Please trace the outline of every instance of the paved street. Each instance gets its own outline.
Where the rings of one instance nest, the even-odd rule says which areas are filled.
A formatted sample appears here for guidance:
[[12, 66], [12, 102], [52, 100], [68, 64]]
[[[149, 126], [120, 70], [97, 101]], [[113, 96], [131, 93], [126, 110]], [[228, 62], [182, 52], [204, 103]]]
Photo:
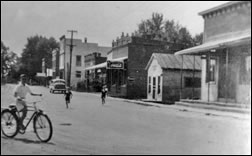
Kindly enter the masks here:
[[[245, 120], [219, 116], [209, 116], [202, 114], [186, 111], [181, 111], [174, 109], [138, 105], [109, 98], [107, 100], [105, 106], [101, 105], [100, 95], [85, 93], [73, 92], [73, 98], [71, 102], [70, 109], [65, 108], [64, 98], [63, 94], [50, 94], [48, 88], [35, 86], [31, 89], [36, 93], [43, 93], [46, 103], [40, 106], [47, 112], [52, 121], [54, 130], [52, 140], [48, 143], [40, 143], [30, 127], [25, 135], [18, 134], [14, 139], [8, 139], [1, 134], [1, 155], [4, 154], [251, 154], [251, 125], [249, 120]], [[13, 85], [1, 86], [1, 107], [6, 107], [12, 100]], [[39, 97], [28, 97], [28, 100], [32, 100], [39, 99]]]

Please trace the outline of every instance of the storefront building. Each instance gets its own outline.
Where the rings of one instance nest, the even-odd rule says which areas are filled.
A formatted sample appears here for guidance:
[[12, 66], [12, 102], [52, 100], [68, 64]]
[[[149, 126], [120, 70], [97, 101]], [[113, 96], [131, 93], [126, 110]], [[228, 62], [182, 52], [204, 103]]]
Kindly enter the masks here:
[[251, 104], [251, 1], [235, 1], [233, 2], [229, 2], [211, 9], [199, 13], [204, 19], [204, 40], [202, 45], [176, 52], [175, 55], [199, 55], [202, 59], [201, 100], [211, 102], [222, 102], [240, 104]]

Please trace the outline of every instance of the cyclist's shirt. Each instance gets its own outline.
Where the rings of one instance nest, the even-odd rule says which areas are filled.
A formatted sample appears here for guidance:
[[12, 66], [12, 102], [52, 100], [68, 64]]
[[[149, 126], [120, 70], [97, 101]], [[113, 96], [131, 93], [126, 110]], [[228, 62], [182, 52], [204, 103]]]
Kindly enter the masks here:
[[25, 98], [28, 92], [29, 93], [31, 94], [31, 91], [28, 85], [26, 84], [24, 85], [21, 83], [17, 85], [14, 90], [14, 93], [17, 93], [17, 97], [18, 96], [22, 98]]

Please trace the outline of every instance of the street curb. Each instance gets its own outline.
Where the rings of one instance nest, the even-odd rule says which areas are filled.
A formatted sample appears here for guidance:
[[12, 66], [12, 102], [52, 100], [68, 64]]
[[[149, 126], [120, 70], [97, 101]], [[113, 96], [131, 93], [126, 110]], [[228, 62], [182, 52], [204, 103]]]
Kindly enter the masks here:
[[176, 105], [180, 105], [188, 107], [203, 109], [208, 109], [224, 112], [231, 112], [243, 114], [250, 114], [250, 110], [246, 108], [239, 108], [224, 106], [209, 105], [203, 104], [189, 104], [185, 102], [176, 102]]
[[[145, 106], [150, 106], [160, 108], [166, 108], [175, 110], [179, 111], [188, 112], [201, 113], [199, 114], [211, 115], [216, 116], [229, 117], [237, 119], [243, 119], [247, 120], [247, 119], [251, 120], [251, 114], [246, 114], [235, 112], [230, 112], [219, 110], [209, 109], [199, 108], [195, 108], [187, 106], [184, 106], [172, 104], [167, 105], [165, 104], [160, 104], [152, 102], [146, 102], [138, 100], [125, 99], [116, 97], [113, 97], [107, 96], [107, 98], [116, 100], [125, 102], [132, 103]], [[100, 97], [100, 94], [95, 93], [91, 93], [85, 92], [85, 93]]]

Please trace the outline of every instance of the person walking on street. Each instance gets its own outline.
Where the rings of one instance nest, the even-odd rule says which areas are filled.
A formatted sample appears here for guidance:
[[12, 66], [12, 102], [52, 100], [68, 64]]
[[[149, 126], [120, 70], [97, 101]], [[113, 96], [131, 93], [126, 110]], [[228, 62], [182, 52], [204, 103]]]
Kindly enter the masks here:
[[103, 106], [105, 104], [105, 100], [107, 92], [107, 88], [106, 85], [104, 85], [101, 92], [102, 104]]
[[68, 109], [68, 105], [70, 102], [70, 98], [72, 98], [72, 93], [69, 87], [67, 87], [64, 95], [65, 95], [66, 108]]

